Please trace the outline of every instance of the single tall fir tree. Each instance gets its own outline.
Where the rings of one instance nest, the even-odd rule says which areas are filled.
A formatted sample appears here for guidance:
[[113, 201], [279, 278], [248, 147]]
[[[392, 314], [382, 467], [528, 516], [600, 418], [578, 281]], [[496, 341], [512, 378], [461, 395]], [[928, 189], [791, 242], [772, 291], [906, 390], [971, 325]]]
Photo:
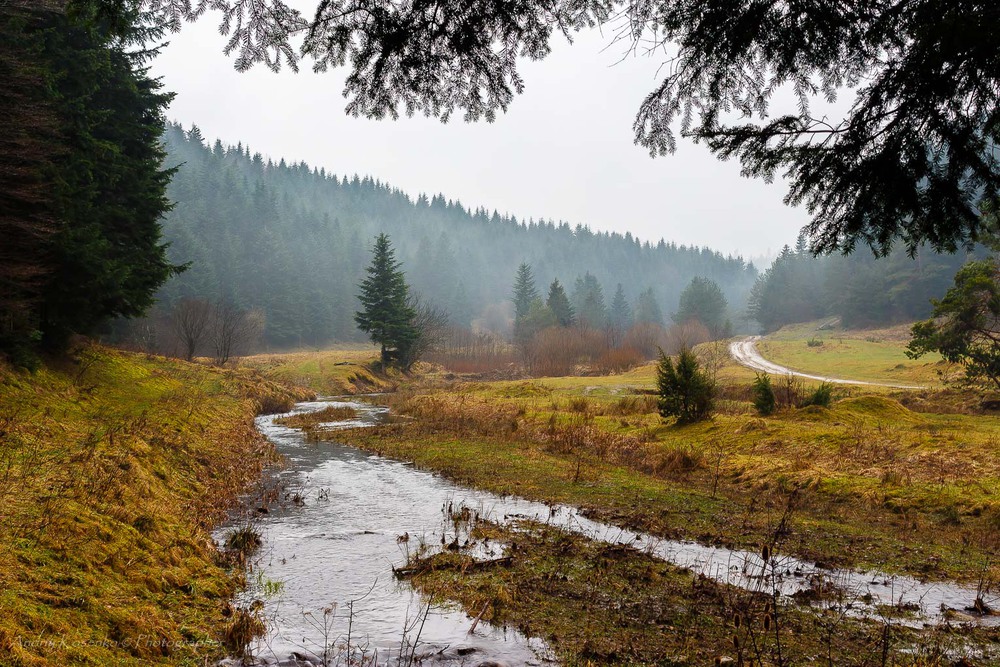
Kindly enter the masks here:
[[518, 267], [514, 283], [512, 300], [515, 308], [515, 319], [518, 323], [527, 316], [531, 308], [532, 302], [539, 297], [535, 284], [531, 268], [528, 264], [522, 262]]
[[622, 284], [618, 283], [616, 291], [612, 301], [611, 307], [610, 318], [612, 326], [619, 332], [624, 331], [631, 326], [632, 315], [630, 307], [623, 290]]
[[380, 345], [382, 366], [386, 367], [401, 355], [417, 338], [417, 331], [414, 324], [415, 312], [408, 304], [408, 287], [403, 273], [400, 269], [401, 263], [395, 260], [394, 251], [386, 234], [382, 233], [376, 237], [371, 264], [367, 269], [367, 276], [359, 285], [361, 292], [358, 297], [363, 309], [355, 313], [355, 320], [360, 330], [368, 334], [373, 342]]
[[563, 286], [555, 279], [550, 286], [547, 302], [547, 305], [555, 316], [560, 326], [567, 327], [574, 325], [575, 313]]

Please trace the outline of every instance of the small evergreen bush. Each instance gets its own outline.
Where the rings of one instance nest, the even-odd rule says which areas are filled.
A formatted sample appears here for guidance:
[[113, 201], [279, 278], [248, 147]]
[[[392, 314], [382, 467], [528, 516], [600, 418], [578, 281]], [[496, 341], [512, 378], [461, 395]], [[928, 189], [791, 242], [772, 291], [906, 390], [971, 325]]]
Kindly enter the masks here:
[[777, 403], [775, 393], [772, 385], [770, 375], [766, 374], [757, 374], [752, 386], [752, 399], [754, 407], [761, 416], [767, 416], [772, 414], [776, 411]]
[[830, 406], [832, 399], [833, 385], [825, 382], [818, 386], [814, 392], [802, 403], [801, 407], [813, 406], [813, 405], [826, 408]]
[[694, 353], [688, 349], [681, 349], [676, 365], [661, 351], [657, 369], [658, 403], [660, 415], [665, 418], [676, 417], [679, 424], [693, 423], [710, 417], [714, 404], [715, 386], [708, 374], [702, 371]]

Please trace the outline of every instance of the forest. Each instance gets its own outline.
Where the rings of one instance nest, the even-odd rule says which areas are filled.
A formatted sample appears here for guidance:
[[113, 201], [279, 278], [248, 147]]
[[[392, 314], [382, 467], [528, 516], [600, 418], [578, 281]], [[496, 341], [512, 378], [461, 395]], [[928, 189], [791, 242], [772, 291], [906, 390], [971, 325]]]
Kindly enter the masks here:
[[519, 264], [528, 263], [539, 286], [547, 287], [556, 278], [571, 291], [577, 280], [596, 281], [610, 302], [619, 283], [630, 306], [651, 293], [657, 306], [667, 319], [677, 310], [681, 293], [694, 276], [715, 280], [738, 314], [756, 277], [756, 269], [739, 257], [728, 257], [709, 249], [635, 239], [630, 233], [594, 232], [582, 225], [525, 219], [469, 207], [440, 195], [408, 195], [370, 176], [339, 176], [305, 164], [268, 159], [239, 142], [234, 146], [217, 141], [209, 145], [196, 127], [187, 130], [169, 123], [164, 134], [167, 167], [177, 168], [167, 193], [174, 205], [161, 222], [170, 260], [189, 267], [166, 283], [157, 295], [163, 311], [183, 297], [228, 300], [265, 314], [265, 343], [273, 349], [363, 339], [352, 321], [358, 285], [376, 235], [383, 232], [391, 238], [412, 291], [447, 311], [454, 326], [467, 327], [476, 320], [513, 321], [512, 286]]
[[770, 267], [759, 275], [748, 299], [747, 315], [758, 323], [766, 333], [785, 325], [828, 317], [839, 317], [844, 326], [858, 328], [898, 324], [928, 317], [932, 309], [931, 300], [942, 296], [952, 283], [956, 273], [968, 260], [986, 257], [987, 250], [981, 246], [971, 251], [942, 254], [922, 245], [912, 258], [904, 248], [898, 246], [886, 258], [877, 258], [865, 251], [816, 257], [808, 250], [805, 238], [800, 236], [794, 248], [786, 245]]

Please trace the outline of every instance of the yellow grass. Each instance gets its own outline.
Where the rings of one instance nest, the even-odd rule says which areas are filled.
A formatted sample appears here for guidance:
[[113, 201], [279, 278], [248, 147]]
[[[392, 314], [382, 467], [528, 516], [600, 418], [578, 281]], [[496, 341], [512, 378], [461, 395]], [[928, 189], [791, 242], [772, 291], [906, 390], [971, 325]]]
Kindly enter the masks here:
[[255, 431], [252, 418], [261, 408], [284, 409], [308, 394], [292, 392], [249, 371], [230, 371], [93, 347], [82, 349], [73, 359], [49, 363], [33, 374], [0, 366], [0, 665], [99, 665], [200, 664], [220, 656], [219, 640], [227, 622], [222, 613], [242, 573], [228, 571], [220, 563], [208, 531], [245, 488], [258, 480], [262, 466], [276, 458], [272, 447]]
[[915, 360], [908, 358], [904, 352], [909, 341], [909, 324], [875, 330], [848, 330], [829, 326], [829, 320], [786, 326], [761, 340], [757, 346], [762, 355], [769, 360], [797, 371], [843, 379], [934, 387], [942, 386], [942, 378], [955, 375], [959, 369], [943, 361], [939, 355], [929, 354]]
[[324, 395], [342, 395], [381, 392], [394, 389], [397, 385], [398, 374], [395, 378], [376, 371], [378, 356], [377, 350], [371, 346], [350, 346], [327, 350], [255, 355], [241, 359], [241, 364], [259, 371], [271, 378], [291, 386], [304, 387]]

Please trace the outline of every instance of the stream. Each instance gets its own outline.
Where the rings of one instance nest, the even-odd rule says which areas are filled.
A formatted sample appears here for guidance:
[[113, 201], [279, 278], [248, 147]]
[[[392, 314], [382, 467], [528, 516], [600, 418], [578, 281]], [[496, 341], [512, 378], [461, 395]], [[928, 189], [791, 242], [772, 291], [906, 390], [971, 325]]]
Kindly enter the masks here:
[[[895, 605], [908, 613], [891, 622], [919, 627], [944, 621], [1000, 625], [1000, 616], [980, 616], [969, 610], [978, 596], [995, 608], [996, 597], [969, 587], [872, 572], [827, 569], [788, 556], [773, 556], [766, 562], [756, 553], [657, 538], [588, 519], [571, 507], [551, 506], [514, 497], [503, 497], [458, 485], [414, 466], [336, 443], [307, 441], [302, 431], [273, 423], [280, 415], [266, 415], [257, 419], [257, 426], [287, 459], [286, 467], [274, 474], [284, 490], [280, 501], [272, 503], [256, 522], [264, 540], [247, 580], [252, 583], [242, 602], [261, 596], [270, 632], [254, 646], [255, 665], [344, 665], [362, 660], [379, 665], [540, 665], [555, 662], [543, 641], [472, 619], [459, 608], [432, 605], [393, 575], [392, 566], [402, 566], [417, 544], [438, 545], [455, 537], [442, 509], [465, 506], [494, 521], [530, 519], [559, 526], [608, 543], [627, 544], [679, 566], [732, 585], [801, 598], [811, 590], [835, 587], [844, 594], [838, 604], [850, 614], [878, 618], [881, 605]], [[357, 411], [356, 419], [324, 425], [332, 429], [378, 424], [387, 415], [387, 409], [356, 400], [333, 399], [299, 403], [291, 414], [319, 410], [329, 406], [350, 406]], [[499, 557], [503, 553], [480, 553], [480, 557]]]

